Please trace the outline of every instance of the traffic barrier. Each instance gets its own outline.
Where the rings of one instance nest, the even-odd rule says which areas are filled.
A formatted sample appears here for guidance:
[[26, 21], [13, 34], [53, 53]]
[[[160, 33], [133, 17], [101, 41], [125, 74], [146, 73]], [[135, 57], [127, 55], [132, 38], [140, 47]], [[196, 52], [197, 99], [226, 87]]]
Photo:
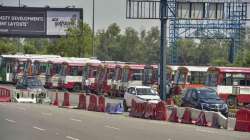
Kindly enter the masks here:
[[250, 132], [250, 110], [244, 109], [240, 109], [236, 114], [236, 121], [235, 130], [238, 131]]
[[0, 88], [0, 102], [10, 102], [11, 101], [11, 97], [10, 90], [5, 88]]
[[157, 120], [167, 120], [167, 110], [165, 104], [166, 103], [162, 101], [160, 102], [156, 105], [155, 118]]
[[58, 92], [56, 92], [56, 96], [54, 101], [53, 102], [54, 107], [55, 106], [59, 106], [58, 97]]
[[79, 94], [79, 98], [78, 109], [86, 109], [86, 95], [84, 94]]
[[144, 118], [149, 119], [155, 119], [155, 112], [156, 104], [152, 103], [148, 103], [145, 105], [145, 109]]
[[213, 113], [212, 120], [211, 127], [216, 128], [221, 128], [221, 125], [220, 125], [218, 113]]
[[133, 117], [137, 115], [135, 115], [136, 113], [136, 103], [134, 99], [132, 99], [131, 104], [131, 108], [129, 112], [129, 116]]
[[107, 103], [106, 110], [107, 113], [112, 114], [121, 114], [125, 111], [124, 110], [122, 103]]
[[64, 99], [62, 105], [64, 107], [69, 107], [70, 105], [69, 99], [70, 97], [69, 98], [70, 94], [66, 92], [64, 94]]
[[199, 116], [196, 121], [195, 124], [201, 126], [207, 126], [208, 122], [207, 124], [205, 113], [202, 111], [201, 111]]
[[168, 121], [173, 122], [179, 122], [179, 118], [177, 113], [177, 109], [175, 106], [172, 110], [172, 111], [169, 117]]
[[138, 111], [137, 109], [138, 113], [137, 113], [139, 118], [144, 118], [145, 111], [146, 105], [148, 103], [144, 102], [142, 103], [138, 103]]
[[191, 112], [190, 108], [185, 108], [185, 110], [181, 120], [182, 123], [188, 124], [192, 124], [192, 121]]
[[105, 112], [105, 97], [103, 96], [99, 96], [98, 101], [98, 110], [97, 111], [101, 112]]
[[97, 96], [92, 94], [91, 93], [89, 100], [88, 111], [97, 111], [98, 107], [97, 104]]
[[169, 105], [174, 105], [175, 104], [173, 98], [168, 98], [166, 102], [168, 106]]

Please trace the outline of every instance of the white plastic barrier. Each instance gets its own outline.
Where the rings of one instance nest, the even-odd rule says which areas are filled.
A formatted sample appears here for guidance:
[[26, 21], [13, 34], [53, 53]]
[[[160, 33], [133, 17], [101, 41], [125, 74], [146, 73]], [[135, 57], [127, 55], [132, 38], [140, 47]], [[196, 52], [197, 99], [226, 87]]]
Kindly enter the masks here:
[[[207, 111], [203, 110], [204, 114], [205, 113], [206, 120], [210, 125], [214, 122], [212, 121], [217, 121], [218, 125], [224, 128], [225, 129], [229, 128], [228, 127], [228, 118], [227, 118], [220, 113], [221, 112]], [[197, 120], [199, 116], [202, 111], [197, 109], [186, 107], [176, 107], [178, 106], [170, 107], [171, 106], [167, 107], [168, 111], [168, 116], [170, 116], [172, 112], [173, 108], [177, 108], [177, 115], [179, 119], [179, 120], [182, 119], [183, 116], [186, 109], [187, 108], [189, 108], [191, 112], [191, 117], [193, 121], [196, 121]], [[216, 118], [219, 120], [214, 120], [212, 119]], [[229, 127], [233, 127], [235, 126], [231, 126]], [[213, 116], [216, 115], [216, 117]], [[182, 121], [178, 121], [180, 122]]]

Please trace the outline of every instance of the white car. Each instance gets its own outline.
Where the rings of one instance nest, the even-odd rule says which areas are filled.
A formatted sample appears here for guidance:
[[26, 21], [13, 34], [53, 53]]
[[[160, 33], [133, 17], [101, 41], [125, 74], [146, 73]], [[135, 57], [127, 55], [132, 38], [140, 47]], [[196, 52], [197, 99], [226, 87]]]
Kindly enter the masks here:
[[132, 101], [133, 100], [137, 102], [142, 102], [159, 103], [157, 102], [161, 101], [159, 96], [157, 92], [158, 91], [156, 91], [152, 88], [148, 86], [130, 86], [127, 90], [124, 95], [124, 99], [123, 102], [124, 110], [126, 111], [131, 107]]

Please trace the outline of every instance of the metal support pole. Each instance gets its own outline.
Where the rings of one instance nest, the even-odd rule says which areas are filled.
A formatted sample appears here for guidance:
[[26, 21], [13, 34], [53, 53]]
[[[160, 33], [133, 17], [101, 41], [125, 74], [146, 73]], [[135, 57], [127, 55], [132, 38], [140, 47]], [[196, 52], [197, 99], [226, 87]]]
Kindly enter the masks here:
[[95, 0], [93, 0], [93, 5], [92, 3], [93, 8], [92, 6], [93, 14], [93, 15], [92, 19], [93, 17], [92, 22], [92, 55], [94, 58], [95, 54], [95, 50], [94, 47], [95, 45], [94, 40], [95, 30], [95, 26], [94, 28], [95, 24]]
[[[20, 37], [18, 37], [17, 42], [18, 52], [20, 52]], [[21, 0], [18, 0], [19, 9], [21, 6]]]
[[166, 92], [166, 44], [167, 32], [166, 28], [167, 22], [166, 9], [167, 7], [166, 2], [165, 0], [161, 0], [161, 29], [160, 52], [160, 96], [162, 100], [166, 100], [167, 97]]
[[235, 56], [235, 40], [233, 39], [231, 39], [231, 43], [229, 49], [229, 62], [232, 63], [234, 62]]

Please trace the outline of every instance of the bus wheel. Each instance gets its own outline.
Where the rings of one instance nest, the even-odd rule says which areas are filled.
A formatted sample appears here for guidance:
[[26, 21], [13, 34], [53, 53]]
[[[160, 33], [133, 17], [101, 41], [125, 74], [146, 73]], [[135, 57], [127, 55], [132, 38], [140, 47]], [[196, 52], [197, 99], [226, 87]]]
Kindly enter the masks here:
[[235, 96], [229, 96], [227, 100], [228, 107], [231, 108], [236, 108], [237, 106], [237, 100]]

